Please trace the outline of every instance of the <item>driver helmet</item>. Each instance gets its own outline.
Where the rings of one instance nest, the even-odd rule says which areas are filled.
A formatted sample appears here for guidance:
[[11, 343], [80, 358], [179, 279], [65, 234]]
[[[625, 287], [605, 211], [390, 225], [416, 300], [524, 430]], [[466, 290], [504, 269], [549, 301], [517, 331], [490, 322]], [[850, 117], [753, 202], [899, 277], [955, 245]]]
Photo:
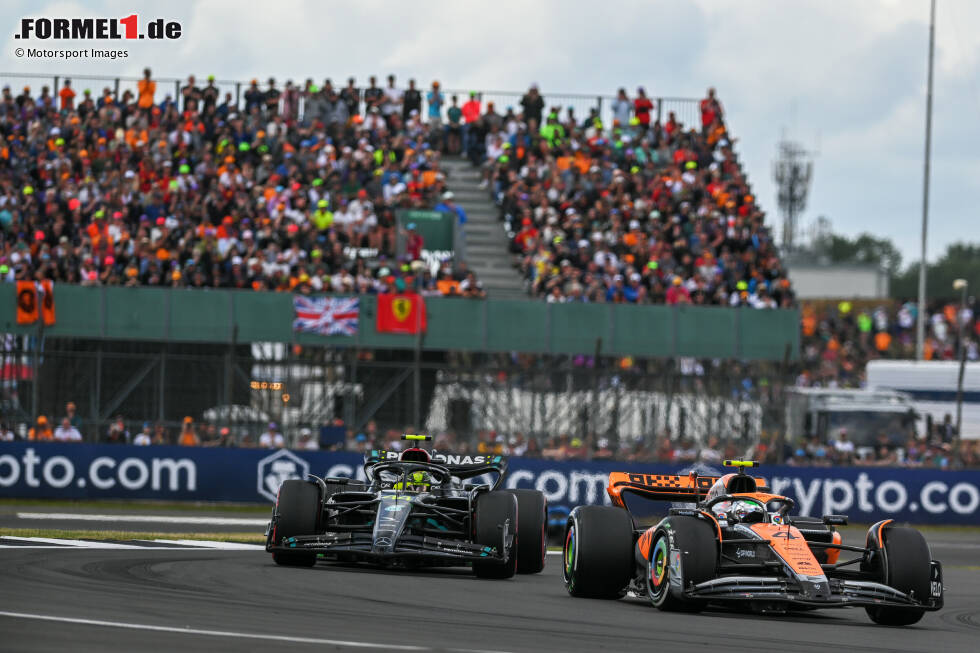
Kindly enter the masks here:
[[400, 454], [400, 461], [417, 462], [427, 463], [431, 462], [431, 458], [428, 452], [423, 449], [414, 447], [407, 449]]
[[759, 523], [764, 521], [765, 517], [765, 509], [761, 504], [754, 500], [739, 499], [732, 502], [728, 509], [728, 519], [730, 523]]
[[431, 479], [429, 473], [422, 471], [414, 471], [407, 474], [403, 489], [407, 491], [421, 492], [429, 490], [431, 483], [430, 484]]

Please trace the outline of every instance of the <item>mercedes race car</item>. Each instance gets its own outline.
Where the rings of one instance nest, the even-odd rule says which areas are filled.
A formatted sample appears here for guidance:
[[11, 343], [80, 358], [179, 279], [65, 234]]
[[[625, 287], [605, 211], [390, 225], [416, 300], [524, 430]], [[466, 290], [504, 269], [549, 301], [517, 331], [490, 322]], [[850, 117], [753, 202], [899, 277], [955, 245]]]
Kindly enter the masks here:
[[[575, 597], [619, 598], [629, 594], [646, 598], [660, 610], [698, 612], [709, 604], [737, 604], [760, 613], [777, 613], [789, 610], [862, 606], [875, 624], [906, 625], [918, 622], [925, 612], [943, 608], [942, 564], [932, 559], [923, 535], [886, 519], [870, 527], [864, 546], [846, 546], [835, 526], [847, 524], [846, 516], [828, 515], [820, 519], [789, 516], [795, 502], [790, 498], [769, 493], [764, 480], [745, 474], [745, 468], [758, 465], [749, 461], [724, 461], [726, 466], [738, 467], [738, 472], [718, 477], [613, 472], [606, 488], [614, 506], [579, 506], [570, 513], [565, 530], [562, 576], [568, 592]], [[673, 507], [654, 527], [638, 529], [624, 499], [631, 494], [642, 498], [674, 502], [692, 507]]]
[[[341, 561], [374, 563], [390, 567], [453, 566], [470, 564], [478, 578], [510, 578], [516, 573], [539, 573], [544, 567], [546, 555], [546, 523], [547, 507], [543, 494], [535, 490], [499, 490], [506, 471], [506, 461], [500, 456], [449, 456], [413, 446], [400, 453], [373, 449], [364, 463], [366, 482], [343, 478], [320, 478], [311, 475], [309, 480], [286, 480], [280, 487], [267, 533], [266, 547], [277, 564], [288, 566], [313, 566], [319, 557]], [[432, 436], [406, 435], [402, 438], [411, 441], [430, 441]], [[466, 482], [486, 474], [493, 480], [488, 484]]]

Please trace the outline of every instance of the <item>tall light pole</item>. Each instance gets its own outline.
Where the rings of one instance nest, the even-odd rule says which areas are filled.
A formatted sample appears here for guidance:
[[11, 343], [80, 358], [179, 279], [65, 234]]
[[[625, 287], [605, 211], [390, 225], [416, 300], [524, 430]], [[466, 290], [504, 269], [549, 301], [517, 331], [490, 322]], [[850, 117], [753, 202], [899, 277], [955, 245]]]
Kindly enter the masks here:
[[922, 220], [921, 247], [919, 277], [916, 336], [916, 358], [921, 361], [924, 357], [924, 350], [927, 260], [926, 256], [929, 196], [932, 108], [934, 47], [935, 25], [935, 12], [936, 4], [935, 0], [931, 0], [929, 38], [928, 71], [925, 144]]
[[953, 451], [958, 455], [962, 422], [962, 401], [966, 354], [966, 349], [964, 345], [965, 313], [968, 284], [967, 279], [956, 279], [953, 283], [954, 290], [961, 290], [961, 301], [957, 317], [958, 327], [958, 351], [959, 365], [956, 400], [956, 430], [953, 443]]

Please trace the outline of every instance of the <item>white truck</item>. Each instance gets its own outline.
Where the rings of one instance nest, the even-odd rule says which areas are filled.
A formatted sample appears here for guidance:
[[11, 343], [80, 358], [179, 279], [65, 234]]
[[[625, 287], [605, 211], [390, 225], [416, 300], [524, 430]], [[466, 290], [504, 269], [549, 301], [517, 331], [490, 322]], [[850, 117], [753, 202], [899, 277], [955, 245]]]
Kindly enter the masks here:
[[[959, 361], [907, 361], [877, 360], [867, 363], [867, 388], [875, 390], [887, 390], [900, 391], [911, 396], [915, 411], [937, 423], [941, 423], [948, 414], [952, 423], [956, 422], [956, 407]], [[962, 439], [980, 439], [980, 362], [966, 363], [964, 376], [962, 414]]]
[[790, 443], [798, 444], [807, 436], [816, 435], [820, 442], [831, 445], [842, 429], [846, 429], [848, 437], [862, 457], [872, 454], [879, 433], [885, 433], [894, 447], [902, 448], [909, 436], [921, 429], [916, 423], [918, 416], [913, 406], [912, 397], [906, 393], [889, 390], [794, 388], [788, 391], [787, 406], [787, 438]]

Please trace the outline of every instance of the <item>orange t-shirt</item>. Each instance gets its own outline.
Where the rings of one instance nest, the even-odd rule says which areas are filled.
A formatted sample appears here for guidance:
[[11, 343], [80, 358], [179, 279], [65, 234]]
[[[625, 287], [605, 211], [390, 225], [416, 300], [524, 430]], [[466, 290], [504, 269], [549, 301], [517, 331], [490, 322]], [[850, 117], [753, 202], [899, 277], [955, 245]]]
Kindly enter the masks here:
[[874, 338], [875, 342], [875, 346], [878, 351], [883, 352], [889, 348], [891, 340], [891, 336], [886, 332], [883, 331], [876, 334]]
[[178, 446], [198, 446], [200, 443], [199, 439], [196, 434], [192, 431], [186, 431], [181, 433], [178, 442]]
[[149, 108], [153, 106], [156, 86], [156, 82], [152, 80], [143, 79], [138, 82], [138, 93], [139, 91], [138, 106], [141, 108]]

